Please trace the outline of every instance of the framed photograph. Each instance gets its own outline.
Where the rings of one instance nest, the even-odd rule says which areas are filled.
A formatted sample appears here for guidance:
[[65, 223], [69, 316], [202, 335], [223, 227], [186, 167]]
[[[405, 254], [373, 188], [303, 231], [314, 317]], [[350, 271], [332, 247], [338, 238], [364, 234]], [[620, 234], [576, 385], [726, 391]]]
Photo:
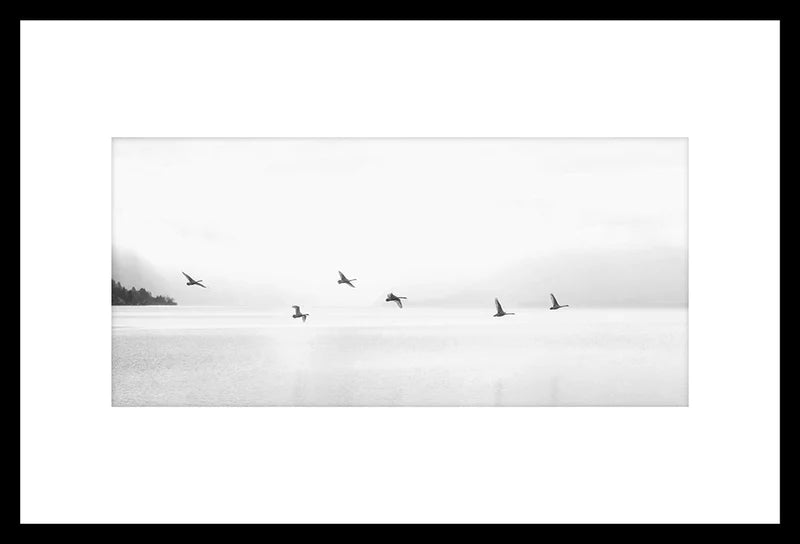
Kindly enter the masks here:
[[737, 523], [775, 524], [781, 522], [780, 390], [780, 20], [485, 20], [48, 20], [20, 20], [20, 523], [90, 523]]

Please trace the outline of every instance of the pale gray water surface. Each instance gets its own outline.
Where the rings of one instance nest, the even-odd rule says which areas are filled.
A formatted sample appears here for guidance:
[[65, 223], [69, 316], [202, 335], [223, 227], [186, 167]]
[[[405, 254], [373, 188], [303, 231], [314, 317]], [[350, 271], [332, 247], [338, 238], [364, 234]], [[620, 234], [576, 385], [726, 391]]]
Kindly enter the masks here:
[[292, 309], [280, 312], [243, 308], [175, 306], [167, 307], [113, 307], [112, 402], [114, 406], [643, 406], [686, 406], [688, 397], [687, 308], [620, 309], [614, 308], [548, 310], [544, 308], [516, 308], [503, 301], [517, 315], [494, 319], [492, 301], [484, 308], [441, 309], [387, 306], [363, 308], [301, 308], [311, 314], [306, 323], [291, 318]]

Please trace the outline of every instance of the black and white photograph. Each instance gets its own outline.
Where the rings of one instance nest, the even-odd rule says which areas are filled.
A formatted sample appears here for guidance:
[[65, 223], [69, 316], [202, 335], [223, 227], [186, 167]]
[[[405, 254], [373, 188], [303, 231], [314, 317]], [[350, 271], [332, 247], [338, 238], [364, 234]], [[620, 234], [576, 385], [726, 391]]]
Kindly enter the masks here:
[[781, 18], [744, 20], [525, 19], [209, 19], [188, 18], [20, 19], [20, 466], [20, 524], [231, 524], [544, 524], [780, 524], [783, 516], [781, 334]]
[[688, 386], [687, 335], [687, 138], [452, 138], [293, 138], [116, 138], [113, 143], [112, 403], [120, 406], [686, 406]]

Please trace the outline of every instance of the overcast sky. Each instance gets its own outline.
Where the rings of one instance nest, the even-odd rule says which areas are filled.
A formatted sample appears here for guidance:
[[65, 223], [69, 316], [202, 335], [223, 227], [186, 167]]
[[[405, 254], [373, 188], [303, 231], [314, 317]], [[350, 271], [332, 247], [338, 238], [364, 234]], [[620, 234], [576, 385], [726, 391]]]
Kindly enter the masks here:
[[[173, 297], [181, 304], [283, 305], [288, 304], [342, 306], [378, 303], [389, 290], [422, 304], [478, 304], [495, 296], [524, 305], [548, 304], [550, 290], [571, 306], [686, 304], [687, 139], [115, 139], [113, 147], [113, 279]], [[337, 269], [356, 279], [357, 290], [337, 284]], [[181, 270], [205, 282], [209, 289], [186, 286]]]

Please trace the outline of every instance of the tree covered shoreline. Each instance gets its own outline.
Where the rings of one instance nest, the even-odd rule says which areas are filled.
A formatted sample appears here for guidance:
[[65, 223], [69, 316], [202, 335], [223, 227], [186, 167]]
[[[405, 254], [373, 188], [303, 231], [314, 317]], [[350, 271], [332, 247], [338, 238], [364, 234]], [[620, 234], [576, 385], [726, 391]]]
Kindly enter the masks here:
[[171, 297], [163, 296], [154, 296], [148, 291], [143, 288], [136, 289], [134, 286], [128, 289], [123, 286], [118, 282], [112, 279], [112, 288], [111, 305], [178, 305]]

